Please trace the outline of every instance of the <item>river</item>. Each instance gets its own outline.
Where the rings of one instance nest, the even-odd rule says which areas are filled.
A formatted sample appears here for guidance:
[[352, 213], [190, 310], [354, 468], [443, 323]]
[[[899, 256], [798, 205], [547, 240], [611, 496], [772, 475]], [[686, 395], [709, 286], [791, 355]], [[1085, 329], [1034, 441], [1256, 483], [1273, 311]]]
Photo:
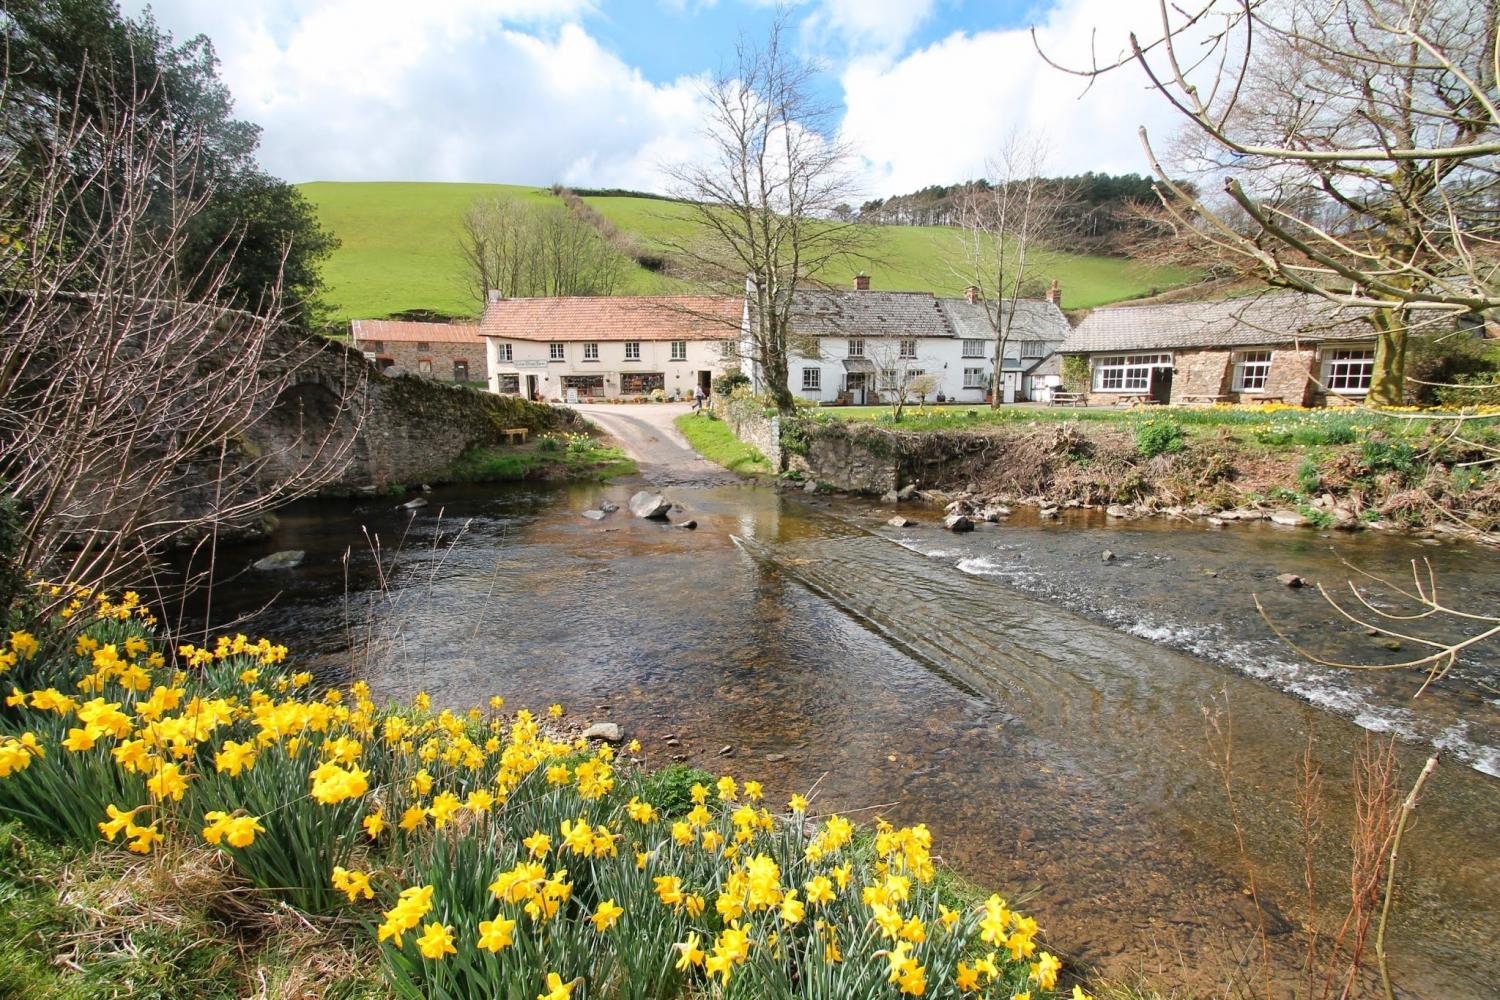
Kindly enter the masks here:
[[[1409, 783], [1434, 747], [1443, 755], [1406, 841], [1391, 939], [1396, 982], [1412, 996], [1497, 997], [1495, 938], [1500, 912], [1500, 712], [1475, 690], [1500, 685], [1500, 650], [1480, 649], [1448, 680], [1413, 701], [1420, 677], [1314, 668], [1273, 637], [1251, 601], [1260, 592], [1273, 621], [1321, 654], [1390, 662], [1407, 657], [1339, 617], [1309, 588], [1290, 590], [1274, 581], [1284, 571], [1336, 585], [1356, 568], [1382, 575], [1410, 574], [1410, 559], [1429, 559], [1451, 602], [1475, 610], [1500, 608], [1500, 559], [1485, 549], [1387, 536], [1322, 533], [1261, 524], [1216, 529], [1157, 521], [1110, 523], [1085, 511], [1042, 523], [1027, 511], [963, 537], [942, 532], [933, 511], [908, 512], [925, 524], [891, 529], [889, 509], [857, 500], [795, 496], [745, 484], [671, 487], [697, 531], [632, 519], [624, 509], [595, 523], [579, 513], [608, 499], [623, 506], [637, 484], [439, 489], [415, 515], [387, 501], [302, 503], [286, 510], [272, 539], [221, 553], [212, 595], [185, 609], [184, 620], [222, 624], [255, 612], [248, 629], [289, 643], [329, 681], [361, 676], [384, 698], [429, 692], [437, 705], [463, 707], [503, 693], [513, 706], [564, 703], [575, 716], [618, 721], [655, 766], [680, 757], [703, 768], [759, 779], [780, 796], [817, 786], [816, 808], [930, 824], [943, 858], [976, 880], [1028, 901], [1055, 948], [1111, 977], [1142, 973], [1198, 995], [1216, 994], [1260, 948], [1246, 867], [1273, 913], [1268, 941], [1280, 996], [1296, 985], [1302, 922], [1341, 919], [1353, 762], [1365, 740], [1396, 733], [1402, 782]], [[1304, 753], [1324, 772], [1328, 825], [1313, 858], [1322, 884], [1307, 903], [1293, 802]], [[1239, 848], [1207, 719], [1232, 730], [1232, 786], [1246, 850]], [[247, 569], [250, 561], [277, 548], [308, 551], [300, 569], [268, 574]]]

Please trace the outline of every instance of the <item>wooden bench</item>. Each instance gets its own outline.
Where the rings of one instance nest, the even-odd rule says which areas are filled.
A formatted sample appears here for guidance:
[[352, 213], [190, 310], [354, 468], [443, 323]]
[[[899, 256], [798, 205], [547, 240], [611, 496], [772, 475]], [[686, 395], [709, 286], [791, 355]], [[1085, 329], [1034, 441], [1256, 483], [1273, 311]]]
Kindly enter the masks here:
[[1223, 394], [1184, 394], [1180, 397], [1180, 401], [1185, 404], [1203, 404], [1210, 405], [1227, 402], [1229, 397]]
[[1282, 395], [1257, 395], [1246, 401], [1258, 404], [1271, 404], [1269, 403], [1281, 404], [1285, 404], [1285, 397]]
[[1053, 391], [1048, 405], [1088, 407], [1088, 394], [1083, 392], [1073, 392]]
[[506, 444], [525, 444], [529, 433], [529, 428], [510, 428], [502, 429], [501, 433], [505, 436]]
[[1151, 405], [1161, 405], [1159, 401], [1149, 394], [1132, 394], [1118, 396], [1117, 405], [1128, 406], [1134, 407], [1140, 405], [1150, 406]]

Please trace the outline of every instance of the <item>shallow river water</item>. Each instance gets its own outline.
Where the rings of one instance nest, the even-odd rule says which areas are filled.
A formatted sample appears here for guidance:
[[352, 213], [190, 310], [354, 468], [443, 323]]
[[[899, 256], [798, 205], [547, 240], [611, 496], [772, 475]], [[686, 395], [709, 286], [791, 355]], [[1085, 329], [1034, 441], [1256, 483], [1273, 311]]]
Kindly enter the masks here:
[[[1285, 571], [1336, 584], [1358, 569], [1394, 577], [1429, 559], [1453, 605], [1478, 610], [1500, 607], [1500, 558], [1484, 549], [1373, 535], [1350, 537], [1257, 525], [1215, 530], [1155, 521], [1113, 525], [1081, 512], [1044, 524], [1025, 512], [964, 537], [944, 533], [929, 510], [916, 528], [887, 528], [888, 508], [738, 485], [670, 490], [700, 525], [694, 532], [614, 514], [598, 523], [578, 515], [606, 499], [625, 505], [631, 483], [554, 488], [516, 487], [438, 491], [415, 517], [386, 503], [309, 502], [287, 510], [266, 544], [223, 552], [211, 604], [189, 608], [187, 619], [221, 624], [258, 610], [252, 630], [292, 644], [329, 680], [359, 675], [389, 698], [427, 691], [439, 705], [463, 707], [500, 692], [515, 706], [563, 702], [575, 716], [618, 721], [657, 765], [679, 756], [708, 769], [761, 779], [780, 795], [817, 786], [816, 808], [929, 823], [944, 859], [982, 883], [1028, 899], [1054, 948], [1111, 976], [1146, 975], [1211, 996], [1259, 949], [1246, 874], [1207, 729], [1208, 712], [1233, 733], [1232, 782], [1250, 870], [1271, 911], [1269, 946], [1277, 966], [1295, 968], [1303, 945], [1294, 928], [1309, 918], [1293, 803], [1304, 752], [1323, 770], [1329, 821], [1315, 860], [1321, 881], [1311, 918], [1339, 922], [1353, 761], [1371, 732], [1399, 734], [1402, 783], [1409, 783], [1434, 747], [1443, 755], [1408, 836], [1391, 936], [1395, 979], [1410, 996], [1495, 997], [1500, 909], [1500, 712], [1491, 691], [1500, 683], [1500, 651], [1479, 649], [1452, 678], [1413, 701], [1420, 677], [1314, 668], [1274, 637], [1251, 603], [1258, 592], [1278, 626], [1321, 654], [1381, 663], [1405, 658], [1330, 610], [1310, 587], [1294, 592], [1274, 582]], [[289, 547], [308, 551], [302, 568], [272, 575], [244, 569], [259, 554]], [[1298, 980], [1281, 972], [1274, 987], [1283, 996]]]

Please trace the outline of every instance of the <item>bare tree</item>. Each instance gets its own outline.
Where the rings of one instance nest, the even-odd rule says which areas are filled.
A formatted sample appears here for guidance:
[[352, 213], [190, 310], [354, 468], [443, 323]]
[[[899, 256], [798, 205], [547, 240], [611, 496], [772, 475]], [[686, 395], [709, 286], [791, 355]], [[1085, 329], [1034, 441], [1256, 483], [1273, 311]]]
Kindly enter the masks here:
[[1500, 0], [1344, 0], [1303, 6], [1286, 0], [1203, 0], [1185, 9], [1160, 3], [1158, 23], [1130, 37], [1120, 56], [1069, 69], [1093, 79], [1132, 62], [1144, 70], [1154, 90], [1180, 113], [1188, 127], [1180, 158], [1223, 179], [1223, 192], [1245, 219], [1243, 226], [1172, 181], [1144, 128], [1140, 135], [1169, 211], [1207, 243], [1237, 257], [1268, 283], [1371, 309], [1377, 349], [1368, 401], [1375, 406], [1401, 403], [1407, 335], [1500, 307], [1500, 94], [1496, 80], [1500, 57]]
[[1045, 145], [1035, 136], [1012, 134], [988, 166], [986, 184], [968, 184], [959, 200], [960, 240], [963, 248], [962, 263], [955, 268], [975, 291], [974, 302], [981, 305], [994, 336], [991, 408], [998, 408], [1002, 400], [1003, 360], [1021, 298], [1036, 286], [1036, 275], [1052, 258], [1052, 240], [1057, 236], [1062, 212], [1070, 197], [1068, 192], [1042, 176], [1046, 153]]
[[740, 41], [734, 74], [722, 75], [703, 92], [708, 115], [703, 129], [712, 153], [710, 162], [679, 164], [668, 171], [694, 225], [690, 237], [665, 242], [683, 275], [724, 294], [746, 294], [751, 308], [742, 355], [760, 374], [779, 411], [790, 412], [794, 406], [788, 378], [798, 290], [816, 284], [815, 277], [831, 265], [859, 260], [869, 240], [868, 230], [839, 215], [849, 196], [848, 149], [836, 140], [831, 111], [813, 99], [811, 68], [786, 52], [785, 19], [778, 18], [762, 46]]
[[507, 297], [538, 296], [612, 295], [624, 277], [629, 261], [594, 226], [560, 206], [537, 206], [512, 197], [498, 196], [475, 200], [460, 221], [459, 247], [469, 287], [481, 304], [487, 300], [489, 290], [498, 290]]
[[[281, 326], [280, 290], [273, 287], [256, 315], [216, 305], [235, 247], [211, 255], [213, 271], [188, 272], [181, 264], [191, 222], [211, 193], [211, 185], [175, 184], [164, 193], [157, 181], [163, 163], [185, 175], [201, 162], [200, 138], [175, 136], [138, 97], [117, 97], [106, 109], [87, 117], [54, 117], [47, 156], [20, 158], [13, 147], [0, 153], [0, 477], [21, 518], [16, 561], [28, 571], [82, 585], [107, 585], [131, 568], [128, 561], [176, 540], [211, 536], [220, 529], [256, 521], [268, 510], [340, 471], [352, 433], [322, 433], [263, 451], [246, 444], [249, 431], [268, 417], [290, 434], [298, 365], [322, 351], [322, 339], [304, 338]], [[322, 386], [346, 432], [362, 414], [357, 391], [365, 370], [356, 355], [328, 344], [349, 366], [347, 385]], [[0, 117], [18, 113], [16, 94], [0, 85]]]
[[942, 362], [932, 357], [919, 357], [916, 353], [917, 340], [881, 337], [865, 339], [865, 355], [875, 368], [875, 391], [877, 396], [891, 407], [892, 419], [899, 422], [902, 418], [905, 406], [915, 398], [925, 401], [926, 397], [935, 393], [940, 382], [937, 374], [931, 370]]

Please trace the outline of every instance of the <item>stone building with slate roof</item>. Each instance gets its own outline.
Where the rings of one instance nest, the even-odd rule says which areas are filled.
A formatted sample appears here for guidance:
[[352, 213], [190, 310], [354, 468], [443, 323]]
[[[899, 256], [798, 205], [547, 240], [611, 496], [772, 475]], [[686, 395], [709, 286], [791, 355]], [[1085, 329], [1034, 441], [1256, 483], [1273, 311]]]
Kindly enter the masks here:
[[478, 331], [486, 343], [486, 364], [490, 391], [555, 401], [634, 399], [661, 390], [667, 398], [691, 398], [698, 387], [708, 393], [713, 378], [736, 365], [731, 349], [742, 326], [744, 302], [738, 297], [695, 295], [684, 296], [504, 298], [492, 293]]
[[383, 369], [418, 374], [439, 380], [463, 383], [483, 381], [485, 346], [477, 325], [375, 320], [355, 320], [350, 323], [353, 345]]
[[1089, 372], [1086, 390], [1089, 403], [1112, 403], [1134, 398], [1159, 403], [1280, 402], [1296, 405], [1317, 405], [1337, 400], [1362, 398], [1368, 390], [1374, 358], [1374, 334], [1363, 310], [1341, 307], [1315, 296], [1277, 291], [1251, 297], [1211, 301], [1113, 306], [1093, 310], [1061, 344], [1060, 354], [1087, 358]]
[[[860, 275], [850, 290], [798, 289], [795, 300], [789, 373], [792, 395], [815, 403], [884, 404], [917, 374], [937, 375], [936, 399], [982, 403], [991, 389], [995, 334], [985, 314], [985, 306], [973, 298], [939, 298], [928, 292], [887, 292], [870, 290], [868, 277]], [[1009, 399], [1025, 399], [1045, 385], [1045, 376], [1034, 379], [1035, 369], [1056, 351], [1070, 330], [1055, 300], [1020, 302], [1005, 351], [1001, 392]], [[750, 371], [755, 390], [765, 389], [760, 372]], [[740, 353], [749, 358], [748, 343]]]

